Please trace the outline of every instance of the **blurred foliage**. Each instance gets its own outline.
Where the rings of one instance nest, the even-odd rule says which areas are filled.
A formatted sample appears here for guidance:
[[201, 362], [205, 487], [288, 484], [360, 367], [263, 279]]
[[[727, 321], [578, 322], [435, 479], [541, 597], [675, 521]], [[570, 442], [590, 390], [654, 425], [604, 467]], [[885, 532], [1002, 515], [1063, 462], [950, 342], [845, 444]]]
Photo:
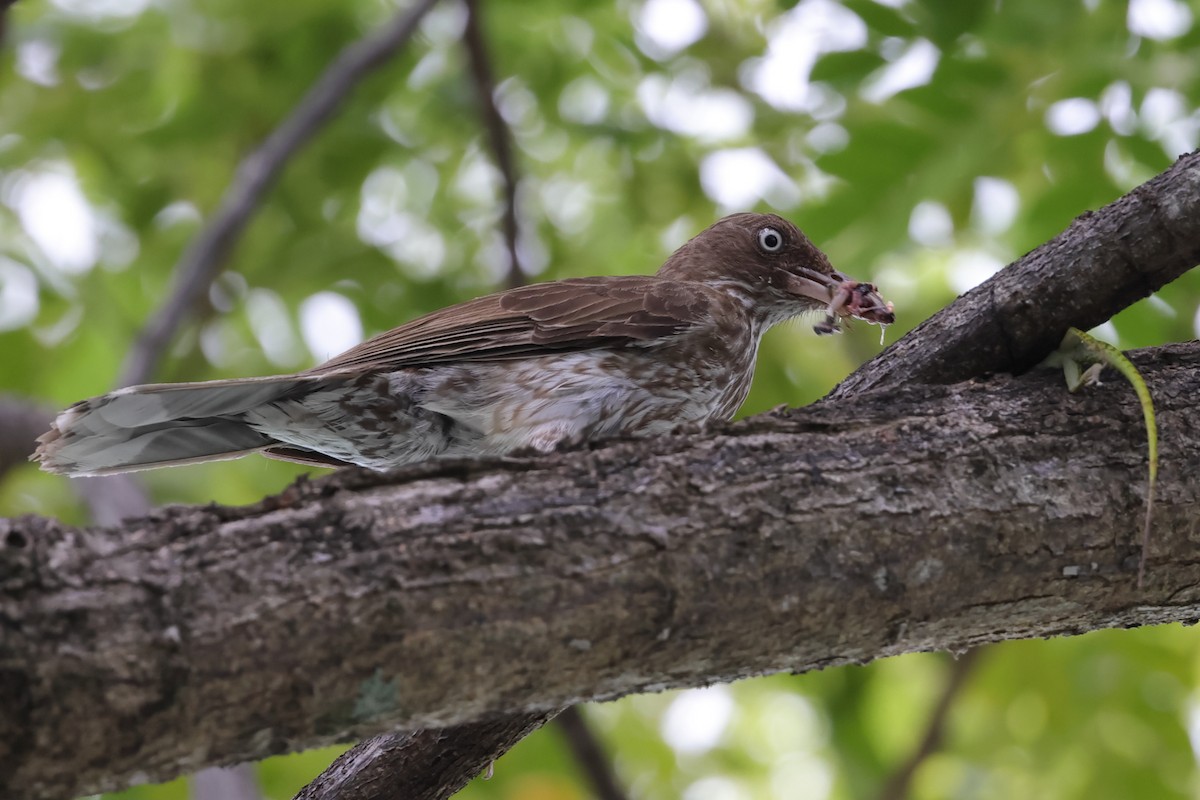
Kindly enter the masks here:
[[[1177, 0], [960, 2], [956, 0], [652, 0], [646, 2], [484, 2], [501, 108], [518, 145], [523, 258], [534, 278], [652, 271], [673, 247], [728, 210], [774, 209], [798, 221], [844, 272], [877, 282], [899, 311], [894, 338], [1000, 267], [1159, 171], [1196, 144], [1200, 123], [1200, 31], [1189, 6]], [[26, 0], [9, 10], [0, 68], [0, 379], [4, 391], [59, 405], [108, 389], [131, 340], [168, 290], [172, 265], [217, 201], [241, 159], [282, 119], [337, 51], [397, 11], [384, 0], [158, 0]], [[157, 378], [193, 380], [293, 370], [320, 361], [361, 326], [365, 335], [492, 288], [507, 269], [498, 229], [500, 191], [459, 47], [464, 7], [447, 0], [426, 20], [415, 43], [356, 90], [340, 114], [292, 161], [230, 257], [227, 273], [182, 333]], [[1190, 732], [1200, 730], [1197, 693], [1200, 647], [1190, 629], [1169, 627], [991, 647], [949, 716], [944, 748], [916, 772], [914, 798], [1200, 797]], [[802, 676], [778, 676], [705, 690], [637, 697], [588, 709], [633, 796], [651, 798], [870, 797], [915, 745], [947, 674], [949, 656], [916, 655]], [[816, 339], [805, 323], [769, 335], [746, 413], [814, 400], [880, 347], [876, 330], [860, 326], [838, 340]], [[585, 798], [589, 793], [553, 728], [534, 735], [497, 764], [495, 779], [472, 783], [463, 798]], [[147, 474], [159, 501], [244, 503], [281, 488], [300, 470], [258, 458]], [[1102, 333], [1126, 348], [1194, 337], [1199, 279], [1194, 273], [1118, 316]], [[0, 514], [40, 513], [81, 521], [84, 515], [62, 481], [28, 468], [0, 483]], [[258, 769], [267, 797], [288, 798], [338, 752], [319, 751], [267, 760]], [[150, 800], [186, 797], [187, 781], [112, 796]]]

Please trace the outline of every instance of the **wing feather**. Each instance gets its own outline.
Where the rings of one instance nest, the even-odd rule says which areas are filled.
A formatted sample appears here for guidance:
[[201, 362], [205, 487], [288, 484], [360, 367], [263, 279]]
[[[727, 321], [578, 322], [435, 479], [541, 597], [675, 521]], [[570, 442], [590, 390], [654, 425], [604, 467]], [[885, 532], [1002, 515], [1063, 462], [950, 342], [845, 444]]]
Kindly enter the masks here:
[[571, 279], [527, 286], [479, 298], [426, 315], [375, 337], [309, 371], [316, 374], [358, 368], [398, 368], [464, 361], [502, 360], [599, 347], [618, 347], [675, 335], [710, 320], [720, 297], [707, 286], [647, 276], [619, 276], [615, 277]]

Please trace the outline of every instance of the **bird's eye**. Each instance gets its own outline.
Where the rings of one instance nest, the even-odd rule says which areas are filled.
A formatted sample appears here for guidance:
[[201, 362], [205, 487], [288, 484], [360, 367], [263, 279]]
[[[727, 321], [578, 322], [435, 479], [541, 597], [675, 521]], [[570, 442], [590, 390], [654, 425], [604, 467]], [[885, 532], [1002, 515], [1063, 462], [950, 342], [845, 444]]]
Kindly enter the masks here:
[[758, 243], [761, 249], [768, 253], [777, 253], [782, 249], [784, 241], [781, 233], [773, 227], [764, 227], [758, 231]]

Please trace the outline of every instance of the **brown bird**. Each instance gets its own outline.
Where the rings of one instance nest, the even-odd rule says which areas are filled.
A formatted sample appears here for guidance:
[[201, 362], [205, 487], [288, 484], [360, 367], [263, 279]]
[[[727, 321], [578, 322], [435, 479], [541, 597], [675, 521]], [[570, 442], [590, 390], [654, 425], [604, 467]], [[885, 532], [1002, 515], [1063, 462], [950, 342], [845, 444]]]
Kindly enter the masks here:
[[323, 466], [359, 465], [379, 470], [436, 457], [500, 454], [526, 449], [549, 451], [560, 446], [617, 435], [646, 437], [686, 423], [729, 420], [748, 394], [761, 335], [773, 325], [809, 311], [827, 312], [817, 332], [833, 333], [841, 316], [886, 325], [894, 321], [892, 310], [871, 285], [850, 280], [834, 270], [826, 256], [791, 223], [778, 216], [744, 213], [725, 217], [679, 248], [653, 276], [616, 276], [560, 280], [508, 290], [437, 311], [379, 335], [308, 371], [289, 375], [192, 383], [134, 386], [80, 402], [60, 413], [33, 456], [46, 471], [70, 475], [96, 475], [238, 457], [250, 453]]

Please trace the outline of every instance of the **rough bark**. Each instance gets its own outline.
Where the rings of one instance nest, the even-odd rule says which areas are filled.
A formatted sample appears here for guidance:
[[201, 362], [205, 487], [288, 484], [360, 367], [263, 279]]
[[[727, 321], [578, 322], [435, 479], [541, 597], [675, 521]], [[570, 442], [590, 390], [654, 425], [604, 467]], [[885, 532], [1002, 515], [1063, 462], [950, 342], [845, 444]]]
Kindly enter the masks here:
[[582, 700], [723, 681], [780, 670], [807, 670], [917, 650], [961, 649], [996, 640], [1198, 618], [1200, 421], [1193, 408], [1200, 385], [1200, 344], [1136, 353], [1160, 409], [1162, 465], [1146, 590], [1135, 591], [1138, 528], [1144, 501], [1145, 437], [1133, 392], [1118, 378], [1084, 394], [1069, 395], [1054, 371], [940, 387], [914, 387], [750, 419], [722, 431], [612, 444], [595, 450], [486, 463], [431, 464], [388, 477], [352, 472], [299, 486], [250, 508], [171, 508], [116, 529], [74, 528], [36, 517], [0, 522], [0, 787], [0, 797], [65, 798], [149, 779], [392, 730], [467, 725], [491, 716], [545, 711]]

